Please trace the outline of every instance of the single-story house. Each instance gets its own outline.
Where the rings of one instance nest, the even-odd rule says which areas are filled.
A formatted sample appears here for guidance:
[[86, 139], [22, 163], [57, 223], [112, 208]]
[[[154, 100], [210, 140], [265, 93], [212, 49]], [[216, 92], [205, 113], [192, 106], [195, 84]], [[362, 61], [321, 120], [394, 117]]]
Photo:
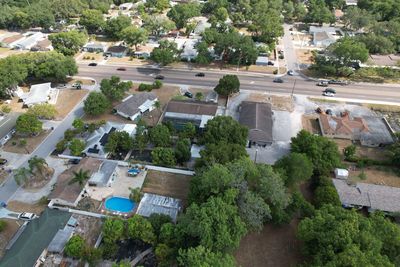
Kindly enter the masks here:
[[118, 57], [120, 58], [126, 56], [127, 52], [128, 52], [128, 48], [124, 46], [120, 45], [116, 46], [112, 46], [108, 48], [106, 53], [105, 54], [110, 56], [113, 57]]
[[132, 9], [132, 8], [134, 4], [131, 2], [126, 2], [128, 3], [124, 3], [120, 5], [119, 6], [119, 10], [126, 11]]
[[114, 108], [116, 113], [121, 116], [130, 120], [134, 121], [147, 112], [151, 112], [155, 108], [154, 103], [158, 100], [155, 94], [150, 92], [145, 92], [143, 93], [133, 94], [124, 99], [121, 103]]
[[208, 22], [208, 18], [203, 16], [198, 16], [200, 17], [194, 17], [190, 19], [189, 20], [190, 23], [196, 23], [196, 26], [191, 35], [200, 35], [207, 29], [211, 27], [211, 23]]
[[0, 130], [0, 146], [3, 146], [7, 141], [11, 139], [11, 138], [15, 132], [16, 121], [17, 119], [20, 114], [18, 113], [13, 113], [15, 112], [11, 113], [1, 117], [0, 124], [1, 125]]
[[33, 51], [49, 51], [53, 50], [53, 48], [51, 42], [51, 41], [46, 38], [42, 40], [37, 42], [38, 43], [29, 50]]
[[157, 43], [147, 43], [144, 45], [142, 45], [138, 47], [134, 53], [135, 56], [137, 57], [144, 58], [146, 59], [150, 57], [152, 52], [155, 49], [153, 48], [159, 47], [159, 44]]
[[313, 35], [313, 45], [321, 47], [327, 47], [332, 44], [336, 42], [336, 39], [329, 33], [324, 31], [322, 32], [314, 32]]
[[103, 53], [107, 50], [107, 46], [104, 44], [95, 42], [91, 42], [86, 44], [85, 44], [82, 49], [83, 51], [88, 52], [92, 52], [90, 53], [97, 52]]
[[357, 6], [358, 2], [358, 0], [345, 0], [346, 7], [347, 6]]
[[9, 45], [12, 48], [24, 50], [29, 50], [37, 44], [37, 42], [45, 38], [45, 36], [43, 33], [39, 32], [29, 32], [23, 35], [26, 37], [22, 39], [16, 41]]
[[173, 222], [177, 222], [176, 221], [178, 214], [182, 209], [182, 201], [179, 199], [158, 195], [149, 193], [145, 193], [142, 198], [139, 204], [136, 214], [140, 215], [144, 217], [149, 217], [152, 213], [163, 214], [170, 216]]
[[258, 56], [256, 60], [256, 65], [263, 66], [268, 66], [268, 61], [269, 63], [268, 57], [264, 56]]
[[379, 210], [385, 212], [400, 212], [400, 188], [388, 186], [363, 183], [349, 184], [346, 180], [336, 179], [332, 179], [335, 187], [337, 191], [341, 202], [344, 207], [366, 207], [370, 211], [374, 211]]
[[89, 171], [89, 175], [93, 174], [95, 170], [98, 170], [102, 162], [100, 160], [88, 157], [82, 159], [79, 164], [71, 167], [60, 174], [57, 179], [54, 190], [50, 193], [49, 198], [52, 204], [60, 205], [65, 206], [72, 207], [76, 207], [79, 202], [82, 198], [86, 196], [85, 186], [81, 187], [78, 183], [74, 183], [70, 184], [70, 182], [73, 178], [73, 171], [78, 171], [81, 169], [84, 171]]
[[103, 161], [100, 166], [98, 171], [94, 173], [88, 181], [88, 185], [90, 186], [105, 187], [110, 187], [111, 185], [114, 181], [117, 176], [117, 174], [116, 170], [118, 165], [117, 162], [111, 161]]
[[86, 142], [87, 144], [85, 150], [82, 152], [91, 157], [103, 158], [107, 158], [108, 154], [105, 150], [105, 145], [107, 144], [110, 134], [116, 131], [123, 131], [127, 132], [130, 136], [134, 136], [136, 132], [136, 124], [126, 124], [116, 123], [108, 121], [98, 129], [97, 129], [87, 138]]
[[209, 102], [187, 101], [175, 100], [171, 100], [167, 105], [164, 114], [163, 118], [163, 122], [171, 122], [174, 127], [179, 130], [183, 129], [184, 125], [189, 122], [193, 124], [196, 128], [196, 129], [201, 131], [205, 126], [207, 122], [215, 117], [217, 112], [218, 106], [216, 103]]
[[273, 114], [272, 109], [270, 103], [264, 103], [248, 101], [244, 101], [240, 104], [239, 111], [240, 112], [239, 119], [239, 123], [243, 125], [248, 127], [249, 131], [248, 136], [248, 146], [250, 147], [254, 145], [264, 146], [272, 144], [273, 140], [272, 128], [273, 122], [272, 116]]
[[196, 58], [198, 53], [195, 47], [199, 40], [198, 39], [182, 38], [178, 37], [171, 40], [177, 44], [177, 48], [181, 51], [180, 56], [181, 59], [185, 59], [188, 61], [190, 61]]
[[60, 229], [64, 227], [71, 216], [71, 213], [53, 209], [46, 209], [39, 218], [21, 226], [19, 234], [15, 235], [16, 241], [12, 243], [10, 248], [5, 251], [5, 255], [0, 259], [0, 266], [5, 267], [18, 267], [37, 266], [41, 265], [37, 262], [41, 255], [44, 249], [46, 249], [58, 231]]
[[19, 94], [19, 98], [23, 101], [24, 106], [30, 107], [31, 106], [38, 104], [47, 103], [50, 99], [50, 95], [52, 90], [58, 90], [56, 89], [51, 88], [51, 84], [50, 82], [48, 83], [36, 84], [31, 86], [29, 92], [27, 93]]

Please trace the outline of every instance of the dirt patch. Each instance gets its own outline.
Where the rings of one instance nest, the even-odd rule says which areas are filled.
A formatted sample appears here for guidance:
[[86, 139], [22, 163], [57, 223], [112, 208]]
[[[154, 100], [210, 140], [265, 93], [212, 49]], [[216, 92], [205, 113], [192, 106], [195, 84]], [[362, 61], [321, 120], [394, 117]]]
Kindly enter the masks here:
[[3, 169], [0, 169], [0, 185], [6, 180], [9, 174], [8, 172]]
[[361, 157], [367, 158], [380, 161], [389, 160], [387, 152], [384, 148], [372, 148], [359, 145], [361, 144], [356, 143], [352, 143], [352, 141], [350, 140], [338, 139], [332, 139], [338, 146], [340, 152], [342, 152], [344, 148], [352, 144], [356, 145], [356, 156]]
[[271, 103], [272, 107], [272, 109], [286, 111], [292, 112], [294, 108], [293, 99], [292, 101], [291, 97], [283, 96], [270, 95], [261, 93], [253, 93], [249, 95], [249, 97], [245, 100], [248, 101], [253, 101], [258, 102]]
[[78, 204], [77, 207], [78, 209], [90, 212], [93, 212], [98, 213], [100, 210], [102, 203], [103, 202], [99, 201], [86, 197], [82, 199], [81, 199]]
[[56, 120], [61, 120], [65, 118], [69, 113], [82, 99], [88, 92], [88, 90], [87, 90], [64, 89], [59, 91], [58, 99], [57, 100], [56, 107], [57, 113]]
[[108, 111], [103, 114], [96, 116], [89, 115], [85, 114], [82, 119], [86, 122], [89, 123], [102, 121], [103, 120], [107, 122], [107, 121], [119, 123], [126, 123], [130, 122], [126, 119], [118, 115], [113, 113], [113, 108], [110, 108]]
[[38, 203], [32, 204], [23, 202], [15, 201], [10, 201], [9, 203], [8, 201], [7, 207], [9, 210], [17, 212], [27, 212], [34, 213], [38, 215], [39, 215], [46, 209], [47, 205], [47, 202], [46, 204], [42, 203]]
[[68, 81], [68, 85], [71, 86], [76, 83], [80, 83], [82, 85], [94, 85], [94, 81], [90, 79], [71, 79]]
[[6, 222], [6, 227], [0, 234], [0, 258], [4, 255], [5, 251], [5, 248], [14, 235], [18, 230], [20, 226], [19, 222], [15, 220], [9, 219], [1, 219], [1, 220]]
[[89, 246], [94, 246], [101, 231], [102, 227], [102, 221], [101, 219], [88, 216], [78, 215], [74, 214], [73, 217], [77, 219], [78, 223], [78, 225], [76, 228], [76, 233], [80, 235], [86, 242]]
[[[47, 137], [50, 132], [50, 130], [44, 130], [46, 131], [42, 131], [39, 135], [32, 137], [27, 137], [25, 138], [15, 135], [3, 146], [3, 150], [9, 152], [23, 154], [29, 154], [33, 152], [39, 144], [41, 144], [46, 137]], [[26, 145], [24, 146], [20, 144], [22, 139], [26, 140]]]
[[[385, 167], [379, 168], [381, 167], [367, 167], [362, 170], [353, 166], [349, 172], [349, 180], [353, 182], [359, 182], [380, 185], [384, 185], [389, 186], [396, 187], [400, 188], [400, 176], [393, 171], [389, 168]], [[359, 174], [364, 173], [364, 176]]]
[[142, 187], [142, 191], [147, 193], [151, 193], [182, 199], [185, 206], [190, 184], [191, 176], [179, 174], [149, 170], [146, 177]]
[[296, 49], [296, 55], [299, 62], [303, 64], [312, 64], [312, 51], [307, 49]]
[[302, 118], [302, 127], [307, 131], [314, 134], [318, 134], [321, 135], [321, 132], [318, 120], [318, 116], [316, 115], [303, 115]]
[[301, 262], [302, 262], [303, 258], [300, 252], [300, 242], [295, 236], [297, 231], [298, 219], [293, 219], [290, 224], [279, 226], [274, 226], [270, 224], [265, 225], [263, 229], [260, 233], [250, 233], [241, 240], [240, 245], [234, 256], [235, 256], [238, 265], [245, 267], [256, 267], [295, 266]]

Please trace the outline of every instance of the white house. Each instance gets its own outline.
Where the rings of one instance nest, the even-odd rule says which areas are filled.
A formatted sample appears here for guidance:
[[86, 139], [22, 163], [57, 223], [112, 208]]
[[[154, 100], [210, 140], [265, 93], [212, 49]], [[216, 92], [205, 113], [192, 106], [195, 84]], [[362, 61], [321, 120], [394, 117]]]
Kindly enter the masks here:
[[40, 84], [32, 85], [29, 92], [27, 93], [19, 94], [20, 100], [21, 98], [25, 106], [29, 107], [38, 104], [47, 103], [50, 99], [50, 95], [52, 90], [58, 90], [56, 89], [51, 88], [51, 83], [44, 83]]
[[45, 36], [43, 33], [39, 32], [29, 32], [25, 34], [24, 33], [25, 38], [18, 40], [10, 44], [11, 49], [12, 48], [24, 50], [29, 50], [33, 47], [38, 43], [38, 41], [42, 40], [46, 37]]
[[116, 170], [118, 165], [117, 162], [113, 161], [103, 161], [100, 166], [98, 171], [94, 173], [88, 181], [88, 185], [90, 186], [105, 187], [110, 187], [115, 180], [117, 176], [117, 174]]
[[158, 100], [155, 94], [150, 92], [144, 92], [142, 93], [134, 94], [129, 96], [123, 100], [120, 104], [115, 107], [115, 112], [119, 115], [130, 120], [134, 121], [140, 117], [143, 113], [150, 112], [154, 109], [154, 103]]
[[198, 53], [195, 47], [195, 46], [199, 40], [198, 39], [182, 38], [175, 38], [171, 40], [168, 41], [172, 41], [176, 43], [177, 45], [178, 50], [180, 50], [181, 51], [180, 58], [183, 59], [190, 61], [196, 58]]

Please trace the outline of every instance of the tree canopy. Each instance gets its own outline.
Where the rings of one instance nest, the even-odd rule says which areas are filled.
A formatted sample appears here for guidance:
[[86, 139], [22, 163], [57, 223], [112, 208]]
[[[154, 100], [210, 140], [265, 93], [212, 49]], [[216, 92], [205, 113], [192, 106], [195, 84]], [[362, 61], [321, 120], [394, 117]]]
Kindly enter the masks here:
[[215, 144], [221, 141], [224, 141], [229, 144], [237, 144], [243, 146], [245, 146], [247, 142], [248, 129], [240, 124], [230, 116], [217, 116], [208, 121], [205, 127], [203, 136], [202, 137], [202, 144]]
[[165, 40], [163, 40], [159, 42], [160, 45], [152, 51], [151, 55], [151, 59], [158, 63], [162, 65], [167, 65], [177, 60], [179, 52], [177, 48], [177, 47], [176, 43]]
[[76, 54], [83, 46], [87, 41], [88, 38], [86, 33], [84, 32], [80, 32], [76, 30], [71, 30], [73, 31], [63, 32], [57, 33], [49, 35], [49, 40], [51, 41], [52, 45], [56, 51], [61, 53], [66, 56], [72, 56]]
[[35, 115], [29, 114], [23, 114], [18, 117], [18, 118], [16, 122], [16, 132], [22, 135], [28, 135], [37, 134], [41, 132], [43, 123], [40, 121], [38, 119]]
[[130, 81], [125, 82], [119, 80], [121, 79], [117, 76], [111, 76], [111, 78], [109, 79], [103, 79], [100, 83], [100, 89], [103, 94], [111, 101], [119, 101], [123, 99], [125, 95], [125, 94], [133, 85], [134, 84]]
[[224, 75], [219, 81], [217, 85], [214, 89], [214, 91], [221, 95], [225, 96], [229, 96], [235, 93], [238, 93], [240, 88], [240, 83], [238, 77], [235, 75]]
[[96, 116], [102, 114], [109, 108], [111, 104], [110, 102], [104, 94], [99, 92], [91, 92], [84, 102], [84, 110], [87, 114]]

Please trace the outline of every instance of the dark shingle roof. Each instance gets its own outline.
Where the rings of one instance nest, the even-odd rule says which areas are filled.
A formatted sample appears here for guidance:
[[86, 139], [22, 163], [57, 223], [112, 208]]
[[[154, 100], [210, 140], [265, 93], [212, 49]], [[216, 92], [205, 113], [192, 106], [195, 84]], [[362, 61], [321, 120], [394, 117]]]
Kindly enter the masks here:
[[145, 103], [147, 99], [148, 100], [152, 101], [152, 100], [156, 99], [156, 95], [153, 93], [147, 92], [143, 92], [145, 93], [140, 93], [132, 95], [124, 101], [115, 107], [115, 111], [116, 110], [129, 116], [132, 116], [140, 111], [139, 107]]
[[249, 129], [249, 140], [256, 142], [273, 142], [272, 131], [272, 113], [271, 104], [267, 103], [263, 103], [247, 101], [242, 101], [240, 109], [240, 116], [239, 120], [240, 124], [247, 126]]
[[202, 115], [215, 116], [218, 106], [216, 103], [187, 101], [185, 101], [171, 100], [168, 104], [165, 112], [180, 113], [187, 114]]
[[39, 219], [36, 219], [30, 222], [14, 244], [6, 253], [0, 262], [0, 267], [20, 267], [33, 266], [42, 252], [49, 244], [59, 229], [62, 229], [66, 224], [71, 215], [70, 213], [57, 210], [46, 209], [42, 214]]

